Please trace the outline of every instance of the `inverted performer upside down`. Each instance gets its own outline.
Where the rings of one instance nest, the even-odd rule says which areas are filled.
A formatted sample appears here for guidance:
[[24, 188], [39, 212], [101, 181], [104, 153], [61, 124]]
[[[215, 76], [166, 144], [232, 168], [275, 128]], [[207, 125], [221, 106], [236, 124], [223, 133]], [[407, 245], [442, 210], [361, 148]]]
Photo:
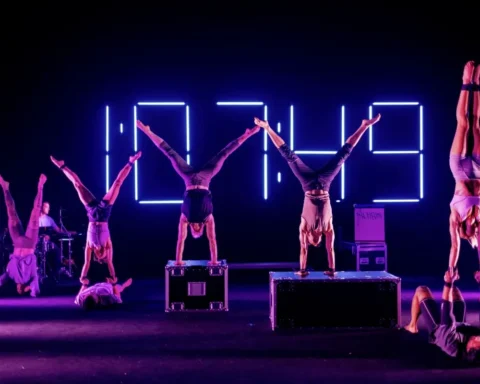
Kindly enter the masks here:
[[367, 129], [381, 119], [379, 114], [371, 120], [363, 120], [356, 132], [348, 138], [343, 146], [321, 169], [316, 171], [307, 166], [286, 144], [282, 138], [269, 126], [268, 122], [255, 118], [254, 123], [266, 130], [273, 143], [287, 162], [290, 168], [301, 184], [305, 195], [299, 230], [300, 250], [300, 269], [298, 273], [302, 276], [307, 276], [307, 257], [309, 245], [319, 247], [323, 235], [325, 235], [329, 269], [325, 273], [331, 277], [335, 274], [334, 232], [333, 223], [333, 217], [329, 194], [329, 188], [344, 163]]
[[186, 186], [181, 207], [181, 213], [179, 222], [176, 252], [176, 264], [182, 264], [184, 245], [188, 232], [189, 225], [191, 233], [194, 238], [201, 238], [205, 227], [210, 249], [210, 258], [212, 264], [218, 264], [218, 259], [217, 247], [213, 209], [212, 195], [209, 188], [211, 180], [221, 170], [226, 159], [236, 150], [249, 138], [260, 130], [260, 127], [255, 127], [250, 129], [246, 129], [245, 133], [231, 142], [201, 168], [197, 170], [188, 164], [175, 150], [170, 147], [166, 141], [152, 132], [149, 126], [145, 125], [141, 121], [137, 121], [137, 128], [144, 132], [163, 154], [168, 157], [173, 167], [177, 173], [183, 180]]

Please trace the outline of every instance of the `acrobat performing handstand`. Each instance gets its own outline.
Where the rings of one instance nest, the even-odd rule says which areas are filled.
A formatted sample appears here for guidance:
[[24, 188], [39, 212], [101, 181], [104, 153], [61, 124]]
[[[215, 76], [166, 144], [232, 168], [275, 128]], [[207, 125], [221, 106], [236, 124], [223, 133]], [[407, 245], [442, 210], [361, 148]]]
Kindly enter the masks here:
[[40, 293], [38, 273], [37, 272], [37, 260], [34, 252], [38, 241], [39, 231], [39, 219], [41, 211], [43, 196], [43, 189], [44, 185], [47, 180], [46, 176], [42, 174], [39, 180], [34, 204], [26, 231], [25, 232], [17, 213], [15, 203], [10, 192], [9, 183], [0, 176], [0, 185], [3, 189], [8, 217], [8, 229], [13, 242], [14, 248], [13, 252], [10, 257], [5, 273], [0, 276], [0, 286], [2, 286], [10, 280], [16, 283], [17, 291], [20, 295], [29, 292], [32, 297], [36, 297]]
[[108, 224], [112, 208], [119, 194], [121, 186], [130, 172], [133, 165], [141, 156], [141, 152], [137, 152], [134, 156], [130, 156], [129, 161], [120, 172], [107, 193], [99, 200], [87, 189], [76, 174], [66, 166], [64, 160], [58, 160], [51, 156], [51, 160], [65, 175], [70, 180], [74, 186], [82, 203], [85, 207], [89, 221], [85, 251], [85, 259], [80, 278], [80, 282], [85, 285], [89, 285], [88, 273], [93, 252], [95, 262], [107, 264], [111, 279], [113, 283], [118, 282], [113, 264], [113, 247]]
[[189, 225], [191, 233], [194, 238], [200, 238], [203, 234], [205, 227], [210, 249], [210, 263], [214, 264], [218, 263], [217, 245], [213, 212], [212, 194], [209, 188], [211, 180], [221, 169], [226, 159], [249, 138], [260, 130], [260, 127], [255, 127], [250, 129], [246, 129], [245, 133], [231, 142], [201, 168], [197, 170], [191, 166], [173, 149], [169, 145], [164, 139], [152, 132], [149, 126], [145, 125], [140, 121], [137, 121], [137, 126], [141, 131], [145, 133], [163, 154], [169, 158], [173, 167], [177, 173], [183, 180], [186, 186], [181, 207], [181, 213], [179, 222], [176, 252], [176, 264], [183, 264], [183, 257], [184, 245], [188, 232]]
[[[480, 85], [480, 65], [475, 66], [474, 61], [468, 61], [464, 68], [462, 85], [456, 111], [457, 126], [451, 148], [449, 160], [450, 168], [455, 180], [455, 188], [454, 195], [450, 203], [450, 211], [449, 226], [451, 241], [449, 261], [449, 269], [452, 274], [457, 274], [457, 265], [459, 257], [461, 239], [466, 239], [473, 248], [477, 248], [477, 253], [479, 268], [474, 274], [476, 281], [480, 284], [480, 251], [478, 247], [480, 216]], [[473, 144], [471, 154], [467, 154], [468, 147], [467, 142], [471, 132], [473, 136]], [[473, 116], [469, 116], [469, 96], [473, 97]]]
[[335, 272], [334, 232], [332, 211], [329, 194], [330, 185], [355, 146], [369, 127], [378, 122], [381, 116], [379, 114], [371, 120], [363, 120], [356, 132], [348, 138], [343, 146], [328, 162], [324, 167], [316, 171], [307, 166], [287, 145], [281, 137], [269, 126], [268, 122], [255, 118], [254, 123], [266, 130], [273, 143], [287, 162], [292, 171], [301, 184], [304, 192], [304, 201], [299, 230], [300, 250], [300, 268], [298, 272], [299, 276], [307, 276], [307, 257], [309, 244], [318, 248], [324, 234], [325, 236], [328, 259], [328, 270], [324, 273], [330, 276], [334, 276]]

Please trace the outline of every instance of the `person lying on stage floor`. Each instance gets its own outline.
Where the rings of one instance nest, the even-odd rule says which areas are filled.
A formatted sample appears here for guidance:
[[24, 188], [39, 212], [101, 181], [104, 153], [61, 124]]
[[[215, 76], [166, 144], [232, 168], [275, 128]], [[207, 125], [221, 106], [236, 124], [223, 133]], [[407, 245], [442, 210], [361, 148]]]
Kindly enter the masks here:
[[454, 280], [458, 279], [458, 275], [451, 275], [451, 271], [446, 271], [444, 278], [445, 284], [443, 290], [440, 311], [433, 297], [431, 290], [425, 286], [419, 286], [416, 291], [412, 301], [411, 314], [411, 318], [410, 323], [403, 328], [412, 333], [418, 333], [418, 319], [423, 312], [425, 322], [428, 330], [430, 342], [438, 346], [444, 352], [450, 356], [458, 358], [470, 362], [480, 363], [480, 328], [469, 324], [465, 322], [466, 312], [466, 304], [460, 291], [454, 284]]
[[343, 146], [330, 160], [324, 167], [317, 171], [310, 168], [289, 148], [281, 137], [269, 126], [268, 122], [255, 118], [254, 123], [265, 129], [273, 143], [287, 161], [292, 171], [301, 184], [305, 195], [299, 230], [300, 248], [300, 269], [298, 273], [301, 276], [307, 276], [307, 256], [309, 244], [318, 248], [322, 239], [322, 235], [325, 235], [326, 247], [328, 258], [328, 270], [324, 273], [330, 276], [334, 276], [335, 272], [334, 233], [332, 211], [329, 194], [329, 188], [335, 177], [350, 154], [368, 128], [379, 121], [381, 116], [379, 114], [371, 120], [363, 120], [360, 126], [354, 134], [348, 138]]
[[25, 232], [16, 210], [15, 203], [9, 189], [9, 183], [0, 176], [0, 184], [3, 190], [4, 194], [8, 217], [8, 227], [10, 235], [12, 239], [14, 248], [13, 253], [10, 257], [5, 273], [0, 276], [0, 287], [10, 280], [16, 283], [17, 292], [21, 295], [30, 291], [30, 296], [35, 297], [40, 293], [38, 273], [37, 272], [37, 259], [35, 253], [35, 249], [38, 241], [39, 233], [39, 219], [41, 211], [44, 185], [47, 180], [46, 176], [41, 174], [38, 183], [37, 192], [26, 231]]
[[113, 248], [108, 223], [111, 213], [112, 208], [119, 194], [121, 186], [130, 172], [133, 165], [141, 156], [141, 152], [137, 152], [134, 156], [130, 156], [129, 161], [120, 172], [107, 193], [99, 200], [84, 186], [77, 174], [68, 168], [63, 160], [58, 160], [51, 156], [51, 161], [60, 169], [73, 184], [79, 196], [80, 200], [86, 209], [89, 222], [85, 250], [85, 259], [80, 278], [80, 283], [89, 285], [89, 281], [87, 276], [89, 271], [92, 253], [96, 262], [101, 263], [106, 263], [113, 283], [117, 281], [113, 264]]
[[213, 210], [212, 195], [209, 189], [210, 182], [213, 178], [221, 169], [226, 159], [249, 138], [260, 130], [260, 127], [256, 127], [246, 130], [244, 134], [231, 142], [214, 157], [202, 167], [196, 170], [191, 166], [174, 150], [169, 145], [166, 141], [152, 132], [149, 126], [144, 125], [141, 121], [137, 121], [137, 127], [146, 134], [157, 147], [161, 151], [169, 158], [173, 167], [177, 173], [184, 181], [186, 188], [183, 198], [183, 202], [181, 206], [181, 213], [179, 222], [176, 252], [176, 264], [182, 264], [184, 245], [188, 232], [188, 227], [190, 227], [191, 235], [197, 239], [202, 236], [205, 228], [207, 237], [209, 242], [211, 263], [218, 264], [217, 246]]
[[112, 283], [114, 282], [110, 279], [106, 282], [98, 283], [92, 286], [83, 285], [76, 297], [74, 303], [86, 310], [90, 310], [110, 307], [122, 303], [121, 293], [132, 284], [132, 279], [130, 278], [122, 284]]
[[[478, 247], [478, 243], [480, 216], [480, 86], [480, 65], [475, 68], [474, 61], [468, 61], [464, 68], [462, 85], [456, 111], [457, 125], [449, 157], [450, 168], [455, 180], [455, 188], [454, 195], [450, 203], [451, 212], [449, 222], [451, 241], [451, 246], [449, 260], [449, 267], [452, 273], [457, 273], [457, 265], [459, 257], [461, 238], [468, 240], [472, 247], [477, 249], [479, 268], [474, 274], [476, 281], [480, 284], [480, 251]], [[473, 97], [473, 128], [469, 120], [468, 106], [469, 92]], [[467, 155], [467, 139], [472, 132], [474, 141], [471, 155]]]

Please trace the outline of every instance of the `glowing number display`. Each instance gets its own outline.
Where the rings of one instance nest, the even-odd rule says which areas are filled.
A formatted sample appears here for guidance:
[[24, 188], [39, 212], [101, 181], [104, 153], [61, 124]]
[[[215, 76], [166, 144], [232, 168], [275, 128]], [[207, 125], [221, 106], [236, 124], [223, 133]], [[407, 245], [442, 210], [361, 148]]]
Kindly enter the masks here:
[[[424, 197], [423, 178], [423, 106], [416, 102], [374, 102], [369, 107], [369, 117], [372, 118], [374, 106], [413, 106], [418, 108], [419, 120], [419, 149], [390, 151], [374, 150], [373, 143], [374, 134], [373, 127], [369, 127], [369, 151], [375, 155], [419, 155], [419, 172], [420, 194], [419, 198], [391, 199], [374, 199], [373, 203], [405, 203], [418, 202]], [[186, 161], [190, 165], [190, 115], [189, 106], [184, 102], [138, 102], [133, 108], [133, 150], [138, 152], [138, 132], [136, 126], [139, 107], [154, 107], [177, 106], [184, 108], [185, 118], [186, 146]], [[295, 150], [295, 141], [294, 106], [291, 104], [289, 113], [290, 141], [290, 148], [300, 155], [334, 155], [338, 150], [321, 150], [315, 151]], [[110, 108], [106, 105], [105, 118], [106, 191], [108, 191], [110, 184]], [[268, 145], [269, 139], [266, 131], [264, 131], [263, 150], [263, 197], [266, 201], [269, 196], [269, 180]], [[183, 200], [139, 200], [139, 162], [135, 162], [134, 169], [134, 192], [135, 200], [142, 204], [181, 204]], [[242, 102], [232, 101], [219, 101], [216, 106], [223, 106], [247, 107], [258, 106], [263, 107], [263, 119], [268, 121], [268, 107], [262, 101], [246, 101]], [[342, 105], [340, 116], [340, 145], [345, 144], [345, 120], [346, 108]], [[345, 177], [345, 163], [341, 170], [341, 196], [339, 202], [345, 199], [346, 182]], [[278, 171], [276, 177], [278, 184], [282, 179], [282, 174]], [[281, 123], [277, 122], [277, 132], [281, 134]], [[120, 133], [124, 134], [124, 125], [120, 122]]]
[[418, 102], [374, 102], [369, 108], [369, 118], [372, 118], [374, 106], [389, 106], [393, 107], [398, 106], [412, 106], [418, 108], [419, 124], [419, 150], [408, 150], [384, 151], [374, 150], [373, 145], [373, 133], [374, 131], [372, 125], [369, 129], [369, 150], [375, 155], [419, 155], [419, 186], [420, 194], [419, 198], [414, 199], [410, 198], [390, 199], [374, 199], [373, 203], [401, 203], [418, 202], [424, 197], [423, 184], [423, 106]]
[[[186, 143], [186, 160], [189, 165], [190, 163], [190, 121], [189, 106], [184, 102], [139, 102], [134, 107], [133, 119], [134, 141], [134, 151], [137, 152], [138, 150], [138, 138], [136, 125], [137, 119], [137, 106], [153, 106], [157, 107], [174, 106], [180, 106], [185, 107], [185, 121]], [[138, 162], [138, 160], [135, 164], [134, 172], [135, 172], [134, 176], [135, 200], [142, 204], [181, 204], [184, 200], [139, 200]]]
[[[264, 146], [263, 167], [263, 173], [264, 199], [267, 200], [268, 198], [268, 152], [267, 154], [268, 146], [268, 136], [266, 131], [264, 129], [264, 143], [263, 148]], [[268, 107], [262, 102], [217, 102], [217, 106], [263, 106], [264, 112], [263, 120], [268, 120]]]

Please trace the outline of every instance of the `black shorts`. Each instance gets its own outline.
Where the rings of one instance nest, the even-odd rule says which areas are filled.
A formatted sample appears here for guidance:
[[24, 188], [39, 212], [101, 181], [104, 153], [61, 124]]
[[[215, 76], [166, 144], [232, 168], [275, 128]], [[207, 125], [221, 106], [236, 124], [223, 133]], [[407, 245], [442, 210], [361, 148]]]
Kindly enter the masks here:
[[201, 189], [193, 189], [185, 192], [184, 197], [183, 203], [181, 207], [181, 211], [186, 217], [189, 223], [204, 223], [208, 216], [213, 213], [213, 205], [211, 192], [209, 190]]
[[[432, 298], [427, 298], [421, 302], [422, 314], [429, 333], [431, 335], [432, 335], [437, 326], [442, 324], [447, 325], [451, 323], [450, 312], [451, 314], [451, 305], [449, 301], [442, 300], [442, 305], [439, 307], [436, 301]], [[459, 322], [465, 322], [465, 301], [453, 301], [453, 311], [454, 321]]]

